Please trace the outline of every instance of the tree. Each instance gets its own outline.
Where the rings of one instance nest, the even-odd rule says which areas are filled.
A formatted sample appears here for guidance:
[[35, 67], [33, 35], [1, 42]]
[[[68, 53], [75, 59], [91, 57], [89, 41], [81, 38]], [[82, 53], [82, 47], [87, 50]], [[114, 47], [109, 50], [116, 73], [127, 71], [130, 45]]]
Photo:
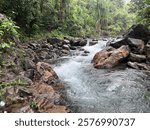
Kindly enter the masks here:
[[131, 0], [130, 8], [130, 12], [136, 12], [134, 13], [138, 16], [136, 18], [138, 23], [141, 23], [145, 25], [149, 28], [150, 28], [150, 0]]

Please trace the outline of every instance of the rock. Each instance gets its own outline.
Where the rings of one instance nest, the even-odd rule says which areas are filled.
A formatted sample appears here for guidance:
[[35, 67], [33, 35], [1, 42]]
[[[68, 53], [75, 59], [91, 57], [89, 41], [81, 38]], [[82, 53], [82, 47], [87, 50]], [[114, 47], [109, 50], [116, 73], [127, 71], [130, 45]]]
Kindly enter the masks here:
[[36, 112], [45, 113], [60, 112], [58, 113], [62, 112], [64, 113], [69, 112], [67, 108], [67, 107], [59, 105], [60, 101], [60, 95], [54, 90], [52, 86], [42, 82], [38, 82], [40, 83], [35, 83], [35, 84], [32, 90], [33, 90], [33, 93], [34, 97], [32, 97], [32, 101], [30, 101], [30, 105], [28, 104], [27, 104], [19, 110], [21, 111], [19, 112], [33, 112], [31, 113]]
[[149, 41], [146, 46], [146, 55], [147, 63], [149, 63], [150, 65], [150, 41]]
[[142, 70], [150, 70], [150, 66], [144, 63], [130, 62], [128, 62], [127, 65], [132, 68]]
[[77, 48], [74, 46], [70, 46], [71, 51], [72, 50], [76, 50]]
[[57, 43], [58, 47], [62, 47], [64, 45], [63, 42], [59, 42], [61, 43]]
[[131, 52], [133, 52], [137, 54], [142, 54], [144, 51], [144, 46], [145, 48], [144, 41], [140, 40], [141, 39], [127, 38], [123, 38], [121, 39], [117, 39], [113, 41], [110, 41], [106, 44], [113, 47], [117, 49], [118, 48], [124, 45], [128, 45], [131, 49]]
[[38, 50], [42, 47], [36, 42], [31, 42], [33, 43], [29, 43], [28, 48], [32, 49], [33, 50]]
[[63, 39], [63, 44], [70, 44], [70, 41], [66, 39], [64, 41]]
[[32, 80], [34, 79], [35, 70], [33, 69], [29, 69], [25, 71], [24, 76]]
[[47, 53], [49, 52], [43, 51], [42, 50], [39, 54], [39, 58], [42, 60], [46, 59], [50, 59], [52, 57]]
[[108, 41], [108, 39], [106, 38], [102, 38], [102, 41]]
[[70, 42], [71, 46], [85, 46], [87, 44], [87, 40], [76, 38], [72, 39]]
[[18, 91], [18, 95], [23, 98], [31, 96], [33, 96], [33, 94], [32, 93], [27, 91], [28, 90], [19, 89]]
[[143, 39], [141, 40], [146, 41], [150, 40], [150, 34], [149, 30], [144, 27], [144, 25], [140, 24], [136, 24], [138, 25], [133, 25], [124, 35], [125, 38], [129, 38], [127, 37], [138, 39]]
[[67, 56], [70, 52], [71, 51], [65, 50], [60, 51], [64, 54], [67, 54]]
[[53, 48], [53, 46], [47, 43], [43, 44], [41, 44], [41, 48], [48, 48], [48, 50], [52, 50]]
[[85, 51], [85, 49], [84, 48], [80, 48], [79, 51]]
[[146, 56], [144, 55], [140, 55], [132, 53], [130, 53], [129, 58], [130, 61], [135, 62], [145, 62], [146, 60]]
[[89, 51], [85, 50], [84, 53], [91, 53]]
[[36, 65], [36, 70], [35, 74], [34, 81], [40, 81], [46, 83], [50, 85], [57, 86], [57, 83], [58, 85], [60, 81], [59, 80], [57, 75], [53, 69], [52, 68], [50, 64], [42, 62], [38, 62]]
[[107, 42], [107, 45], [112, 46], [112, 47], [117, 49], [118, 48], [119, 48], [124, 45], [128, 45], [128, 39], [126, 38], [119, 38], [121, 39], [117, 39], [110, 41]]
[[22, 63], [22, 67], [25, 71], [29, 69], [34, 69], [35, 68], [35, 64], [32, 60], [28, 59], [24, 59], [24, 61]]
[[61, 40], [57, 38], [48, 38], [47, 41], [49, 43], [52, 45], [60, 43], [62, 43], [62, 40]]
[[87, 44], [87, 40], [82, 40], [79, 42], [79, 46], [85, 46]]
[[45, 83], [37, 83], [36, 85], [35, 83], [35, 88], [34, 88], [36, 92], [34, 93], [37, 94], [47, 94], [45, 93], [52, 94], [52, 96], [55, 92], [52, 86], [49, 85]]
[[88, 54], [86, 53], [84, 53], [80, 55], [84, 56], [88, 56]]
[[70, 50], [70, 49], [69, 45], [63, 45], [62, 48], [66, 50]]
[[90, 46], [94, 45], [98, 43], [98, 41], [90, 41], [89, 44]]
[[108, 47], [105, 49], [97, 53], [96, 54], [93, 59], [92, 62], [95, 68], [99, 68], [97, 69], [104, 68], [111, 68], [117, 66], [119, 63], [127, 58], [130, 52], [130, 50], [128, 46], [123, 46], [118, 49], [112, 48], [113, 47]]
[[141, 39], [128, 38], [128, 44], [130, 47], [132, 52], [133, 52], [137, 54], [142, 54], [144, 52], [145, 44], [144, 46], [144, 41], [140, 40]]

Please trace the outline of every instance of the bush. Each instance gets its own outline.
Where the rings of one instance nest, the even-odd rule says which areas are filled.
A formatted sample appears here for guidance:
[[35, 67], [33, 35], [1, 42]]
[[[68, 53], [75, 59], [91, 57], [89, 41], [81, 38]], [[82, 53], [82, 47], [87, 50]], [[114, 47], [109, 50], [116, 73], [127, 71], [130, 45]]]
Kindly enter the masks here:
[[15, 42], [19, 35], [17, 31], [17, 30], [19, 27], [15, 25], [15, 24], [11, 19], [4, 17], [5, 18], [0, 18], [0, 51], [5, 51], [11, 47], [11, 46], [15, 44]]

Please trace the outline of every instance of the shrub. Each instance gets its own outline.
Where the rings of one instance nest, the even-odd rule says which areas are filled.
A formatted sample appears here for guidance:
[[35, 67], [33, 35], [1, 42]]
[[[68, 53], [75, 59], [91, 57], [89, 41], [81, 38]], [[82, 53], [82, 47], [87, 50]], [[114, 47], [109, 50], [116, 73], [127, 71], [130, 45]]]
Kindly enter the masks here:
[[19, 34], [17, 30], [19, 27], [15, 25], [15, 24], [11, 19], [4, 17], [5, 18], [0, 18], [0, 51], [6, 51], [6, 49], [8, 49], [13, 45], [14, 45], [17, 38], [18, 38]]

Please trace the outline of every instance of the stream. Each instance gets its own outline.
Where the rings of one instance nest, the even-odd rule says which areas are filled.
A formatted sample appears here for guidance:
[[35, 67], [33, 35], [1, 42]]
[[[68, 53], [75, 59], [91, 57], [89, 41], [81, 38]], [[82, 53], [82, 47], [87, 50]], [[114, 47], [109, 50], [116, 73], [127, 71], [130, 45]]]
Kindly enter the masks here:
[[72, 112], [85, 113], [125, 113], [123, 112], [132, 113], [143, 113], [150, 112], [150, 107], [149, 100], [145, 99], [145, 95], [147, 92], [147, 88], [150, 84], [150, 80], [149, 80], [147, 75], [142, 71], [137, 70], [124, 67], [123, 66], [111, 69], [95, 69], [91, 63], [92, 58], [95, 54], [106, 46], [106, 41], [99, 41], [97, 45], [89, 46], [89, 40], [87, 45], [82, 48], [90, 52], [87, 56], [82, 56], [83, 51], [76, 51], [77, 55], [66, 57], [64, 61], [57, 64], [54, 68], [55, 71], [60, 78], [65, 84], [65, 93], [67, 100], [69, 103], [70, 109], [72, 109]]

